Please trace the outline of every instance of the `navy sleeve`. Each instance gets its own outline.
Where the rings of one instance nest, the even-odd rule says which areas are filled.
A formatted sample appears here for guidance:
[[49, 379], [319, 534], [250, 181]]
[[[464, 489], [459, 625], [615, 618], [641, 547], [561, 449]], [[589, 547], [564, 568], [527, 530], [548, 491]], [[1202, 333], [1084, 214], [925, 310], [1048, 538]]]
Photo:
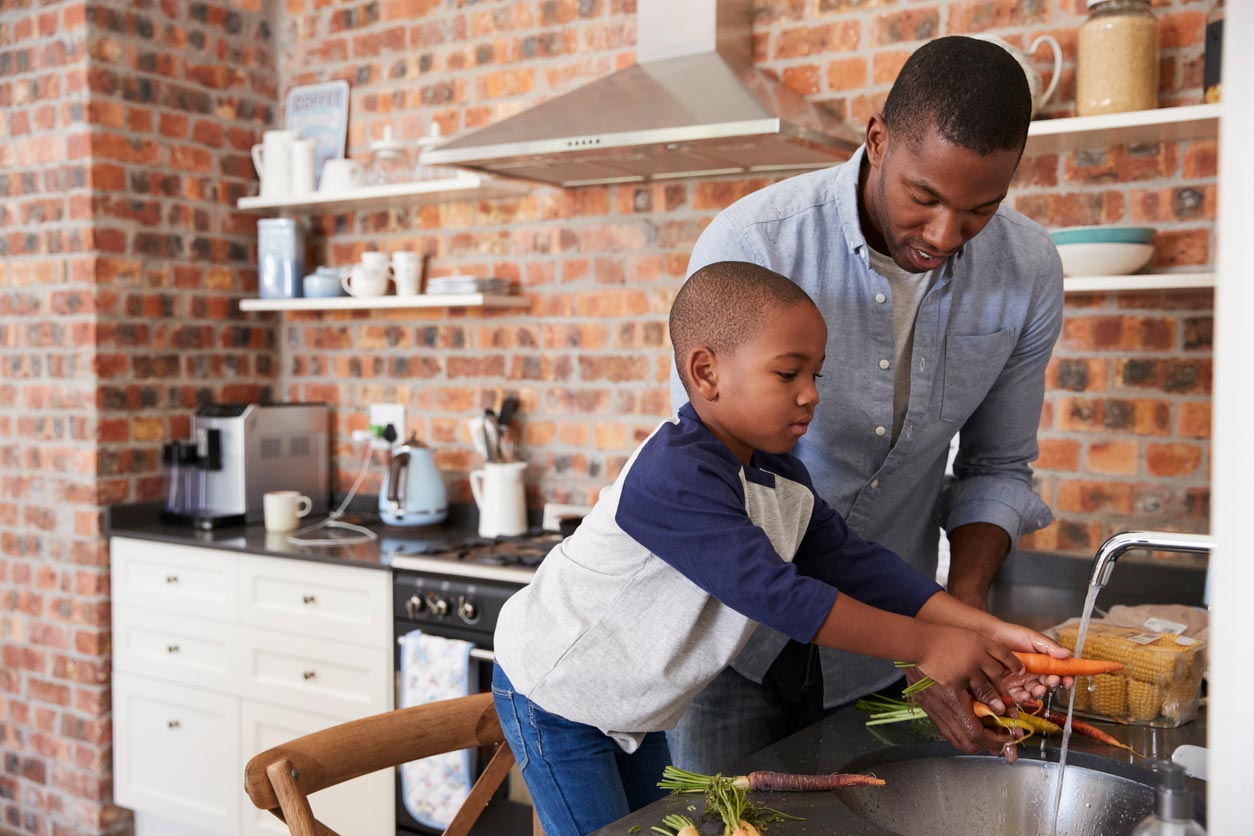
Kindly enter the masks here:
[[[806, 534], [793, 560], [800, 572], [822, 580], [862, 603], [902, 615], [913, 616], [941, 587], [887, 548], [861, 539], [823, 499], [815, 494], [815, 505]], [[781, 475], [813, 488], [808, 472], [798, 459], [776, 456], [767, 466]]]
[[745, 507], [745, 497], [739, 477], [740, 466], [729, 452], [712, 443], [690, 445], [681, 450], [669, 445], [653, 445], [643, 448], [625, 478], [615, 522], [628, 535], [722, 603], [749, 618], [805, 643], [811, 641], [828, 615], [837, 595], [836, 589], [824, 581], [804, 575], [777, 553], [764, 530], [751, 521]]

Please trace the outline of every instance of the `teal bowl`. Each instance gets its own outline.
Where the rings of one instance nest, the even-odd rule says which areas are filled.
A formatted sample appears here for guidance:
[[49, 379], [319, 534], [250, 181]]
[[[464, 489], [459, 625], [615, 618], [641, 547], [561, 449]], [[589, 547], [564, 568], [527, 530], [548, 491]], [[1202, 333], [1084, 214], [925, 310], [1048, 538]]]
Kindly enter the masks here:
[[1078, 226], [1057, 229], [1049, 232], [1055, 245], [1076, 244], [1105, 244], [1109, 243], [1130, 244], [1152, 244], [1155, 231], [1153, 227], [1121, 226]]

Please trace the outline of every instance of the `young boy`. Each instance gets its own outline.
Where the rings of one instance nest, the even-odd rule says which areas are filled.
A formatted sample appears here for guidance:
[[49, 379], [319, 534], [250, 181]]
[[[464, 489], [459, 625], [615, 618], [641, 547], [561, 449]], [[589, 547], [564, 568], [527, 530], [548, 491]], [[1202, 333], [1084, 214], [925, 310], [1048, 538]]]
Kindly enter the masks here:
[[789, 453], [812, 420], [827, 337], [826, 325], [812, 301], [797, 285], [759, 265], [722, 261], [697, 271], [680, 289], [670, 313], [670, 329], [679, 373], [691, 400], [640, 446], [576, 532], [547, 555], [532, 583], [505, 603], [496, 629], [493, 691], [503, 730], [516, 757], [547, 836], [583, 836], [660, 797], [656, 784], [670, 759], [664, 735], [695, 695], [734, 658], [760, 622], [805, 642], [908, 662], [949, 687], [1001, 694], [1003, 677], [1023, 671], [1009, 648], [1067, 656], [1067, 652], [1045, 637], [957, 601], [890, 551], [859, 539], [816, 494], [804, 465]]

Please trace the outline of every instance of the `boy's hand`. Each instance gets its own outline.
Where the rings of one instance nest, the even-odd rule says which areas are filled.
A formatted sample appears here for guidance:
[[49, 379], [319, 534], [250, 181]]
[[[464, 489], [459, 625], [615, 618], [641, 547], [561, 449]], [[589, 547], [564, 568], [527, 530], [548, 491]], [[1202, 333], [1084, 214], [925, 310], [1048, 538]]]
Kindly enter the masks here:
[[[998, 620], [986, 631], [980, 631], [1012, 650], [1046, 654], [1056, 658], [1067, 658], [1072, 655], [1068, 650], [1042, 634], [1030, 629], [1003, 621]], [[1062, 685], [1069, 687], [1073, 684], [1073, 678], [1053, 675], [1040, 677], [1026, 673], [1019, 676], [1008, 676], [1002, 683], [1003, 689], [1000, 693], [1008, 694], [1019, 703], [1029, 698], [1041, 699], [1047, 690]]]
[[956, 691], [970, 691], [978, 697], [990, 696], [990, 704], [1000, 692], [997, 686], [1007, 675], [1017, 675], [1023, 673], [1023, 665], [1002, 642], [968, 629], [936, 624], [929, 624], [924, 652], [917, 666], [924, 674]]

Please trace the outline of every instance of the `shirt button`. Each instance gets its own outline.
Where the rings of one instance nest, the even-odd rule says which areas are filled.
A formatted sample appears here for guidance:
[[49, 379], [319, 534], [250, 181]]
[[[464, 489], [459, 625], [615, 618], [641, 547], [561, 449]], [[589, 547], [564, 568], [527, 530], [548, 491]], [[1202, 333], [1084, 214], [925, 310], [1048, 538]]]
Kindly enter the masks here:
[[878, 488], [879, 483], [877, 479], [871, 481], [870, 486], [873, 490], [874, 489]]
[[884, 436], [886, 433], [886, 428], [883, 426], [877, 426], [874, 431], [877, 436]]
[[886, 295], [882, 293], [877, 293], [874, 298], [877, 303], [884, 303], [886, 300]]
[[885, 359], [881, 359], [879, 362], [879, 367], [882, 369], [888, 369], [890, 365], [889, 360]]

